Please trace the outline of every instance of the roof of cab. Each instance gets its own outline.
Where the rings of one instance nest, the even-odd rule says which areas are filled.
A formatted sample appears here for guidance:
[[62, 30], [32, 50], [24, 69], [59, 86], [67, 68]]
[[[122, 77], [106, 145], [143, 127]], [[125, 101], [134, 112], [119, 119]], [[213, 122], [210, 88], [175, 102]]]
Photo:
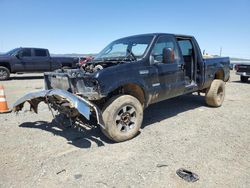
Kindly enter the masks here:
[[32, 47], [18, 47], [21, 49], [34, 49], [45, 50], [49, 50], [45, 48], [40, 48]]
[[130, 37], [134, 37], [145, 36], [154, 36], [167, 35], [171, 35], [175, 37], [191, 38], [194, 37], [190, 35], [178, 34], [164, 33], [147, 33], [145, 34], [132, 35], [130, 36], [120, 38], [123, 39]]

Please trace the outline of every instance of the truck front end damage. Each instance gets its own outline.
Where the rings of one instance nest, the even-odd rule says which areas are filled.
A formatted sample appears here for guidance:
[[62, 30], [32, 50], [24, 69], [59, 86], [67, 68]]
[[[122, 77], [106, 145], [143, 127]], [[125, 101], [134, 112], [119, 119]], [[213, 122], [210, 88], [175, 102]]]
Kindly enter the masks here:
[[18, 100], [13, 106], [13, 111], [16, 112], [21, 111], [26, 101], [30, 104], [30, 109], [37, 113], [38, 111], [38, 106], [40, 102], [45, 102], [49, 108], [59, 112], [59, 113], [64, 114], [74, 122], [82, 124], [96, 123], [105, 129], [100, 109], [89, 99], [96, 100], [102, 97], [99, 93], [99, 87], [97, 83], [84, 75], [78, 70], [72, 70], [68, 72], [60, 71], [48, 73], [45, 73], [45, 90], [40, 91], [36, 92], [32, 92], [27, 94]]
[[91, 101], [98, 100], [104, 97], [106, 97], [100, 94], [100, 86], [97, 80], [93, 75], [93, 74], [86, 73], [85, 71], [78, 69], [70, 69], [66, 70], [58, 70], [54, 72], [48, 72], [44, 74], [45, 88], [46, 89], [61, 89], [82, 97], [86, 99]]

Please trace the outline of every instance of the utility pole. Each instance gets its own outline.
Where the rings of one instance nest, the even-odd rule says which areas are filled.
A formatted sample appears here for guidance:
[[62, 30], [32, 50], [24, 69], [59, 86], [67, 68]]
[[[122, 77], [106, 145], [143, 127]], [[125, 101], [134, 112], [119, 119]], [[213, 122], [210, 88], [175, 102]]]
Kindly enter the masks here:
[[220, 58], [222, 54], [222, 47], [220, 47]]

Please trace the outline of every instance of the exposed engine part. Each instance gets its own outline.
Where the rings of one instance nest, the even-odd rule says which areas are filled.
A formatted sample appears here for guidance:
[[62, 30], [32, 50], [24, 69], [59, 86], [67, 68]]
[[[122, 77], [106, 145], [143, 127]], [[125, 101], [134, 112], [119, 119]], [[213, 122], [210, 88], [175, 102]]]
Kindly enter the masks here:
[[94, 68], [94, 72], [98, 71], [103, 69], [103, 66], [101, 65], [96, 65]]
[[83, 70], [88, 73], [93, 73], [101, 70], [108, 67], [116, 65], [122, 62], [118, 61], [108, 61], [106, 62], [90, 63], [83, 64], [81, 67], [81, 70]]
[[94, 73], [95, 72], [103, 69], [104, 67], [102, 65], [98, 64], [89, 63], [91, 64], [85, 64], [80, 68], [82, 69], [86, 72], [90, 73]]

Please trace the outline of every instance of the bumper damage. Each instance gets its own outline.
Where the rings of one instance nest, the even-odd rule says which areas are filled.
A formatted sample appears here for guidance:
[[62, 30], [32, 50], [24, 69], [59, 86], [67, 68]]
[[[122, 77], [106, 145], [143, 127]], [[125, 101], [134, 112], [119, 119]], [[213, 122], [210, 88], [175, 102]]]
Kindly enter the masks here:
[[57, 110], [61, 113], [65, 113], [68, 117], [73, 118], [78, 118], [82, 116], [86, 119], [90, 121], [92, 115], [96, 118], [96, 122], [103, 128], [105, 128], [104, 125], [101, 112], [99, 108], [92, 103], [85, 99], [64, 90], [58, 89], [52, 89], [50, 90], [44, 90], [36, 92], [32, 92], [27, 94], [18, 100], [17, 100], [13, 106], [13, 111], [16, 112], [20, 111], [23, 107], [25, 102], [28, 102], [30, 105], [30, 110], [32, 110], [36, 113], [38, 113], [38, 106], [40, 102], [44, 102], [50, 105], [53, 109]]

